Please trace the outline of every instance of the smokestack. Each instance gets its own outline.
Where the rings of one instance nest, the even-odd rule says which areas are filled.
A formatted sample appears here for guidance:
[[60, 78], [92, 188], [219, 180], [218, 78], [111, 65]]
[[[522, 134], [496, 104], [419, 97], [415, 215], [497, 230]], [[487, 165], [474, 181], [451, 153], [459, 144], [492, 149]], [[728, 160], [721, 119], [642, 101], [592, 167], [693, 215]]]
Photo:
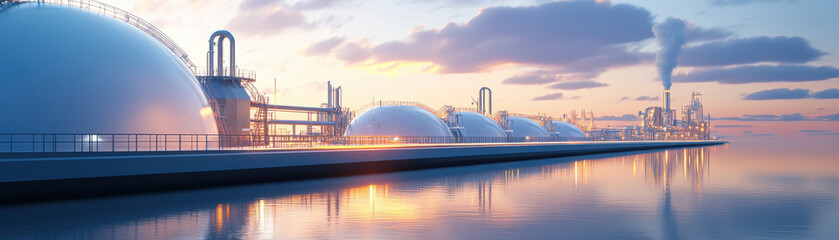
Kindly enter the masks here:
[[683, 20], [675, 18], [667, 18], [665, 21], [654, 26], [652, 30], [661, 49], [656, 56], [657, 65], [659, 72], [659, 76], [662, 81], [662, 84], [665, 90], [669, 90], [672, 84], [671, 79], [672, 73], [677, 64], [677, 60], [680, 53], [685, 42], [684, 34], [686, 25]]
[[664, 90], [663, 95], [663, 107], [668, 113], [671, 108], [670, 105], [670, 90]]

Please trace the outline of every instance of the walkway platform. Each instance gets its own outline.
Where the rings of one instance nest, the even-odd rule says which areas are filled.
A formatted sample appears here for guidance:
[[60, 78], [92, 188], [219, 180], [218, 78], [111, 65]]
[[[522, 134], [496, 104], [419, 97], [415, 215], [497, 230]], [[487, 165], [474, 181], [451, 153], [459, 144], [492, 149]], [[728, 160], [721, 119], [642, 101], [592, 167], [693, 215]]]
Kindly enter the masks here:
[[586, 142], [463, 144], [364, 146], [337, 146], [307, 149], [270, 149], [246, 151], [166, 152], [82, 153], [29, 153], [0, 155], [0, 204], [10, 204], [111, 195], [175, 190], [243, 184], [340, 176], [510, 161], [642, 150], [704, 146], [724, 144], [724, 141], [645, 141], [641, 142]]

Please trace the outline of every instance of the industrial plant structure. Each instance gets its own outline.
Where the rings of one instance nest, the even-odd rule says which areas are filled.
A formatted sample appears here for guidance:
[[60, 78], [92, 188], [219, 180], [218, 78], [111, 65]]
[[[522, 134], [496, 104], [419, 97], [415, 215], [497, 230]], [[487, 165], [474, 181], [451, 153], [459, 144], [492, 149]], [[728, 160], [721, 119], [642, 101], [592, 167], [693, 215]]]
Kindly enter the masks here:
[[[719, 141], [562, 142], [570, 141], [666, 139], [707, 139], [708, 125], [704, 118], [700, 95], [695, 94], [680, 123], [661, 116], [668, 108], [650, 116], [651, 124], [632, 134], [661, 134], [666, 137], [606, 137], [617, 130], [596, 128], [591, 111], [567, 118], [493, 111], [491, 89], [480, 88], [475, 109], [447, 106], [432, 108], [420, 103], [376, 101], [354, 111], [344, 106], [342, 87], [326, 84], [326, 102], [315, 107], [272, 104], [254, 86], [256, 74], [236, 66], [236, 41], [230, 32], [218, 31], [209, 35], [206, 70], [197, 68], [181, 48], [151, 24], [123, 10], [91, 0], [0, 1], [0, 112], [0, 189], [0, 204], [204, 187], [486, 163], [626, 151], [723, 144]], [[295, 113], [298, 118], [280, 118]], [[286, 149], [304, 146], [310, 150]], [[181, 151], [197, 153], [170, 153], [166, 151]]]
[[[236, 41], [232, 33], [222, 30], [210, 34], [205, 69], [199, 69], [177, 45], [157, 28], [130, 13], [97, 1], [56, 0], [52, 1], [0, 1], [0, 29], [6, 37], [0, 37], [0, 51], [5, 59], [14, 59], [0, 64], [0, 77], [15, 81], [4, 81], [5, 87], [0, 89], [0, 108], [5, 112], [0, 118], [0, 133], [71, 133], [74, 152], [78, 141], [104, 141], [103, 136], [111, 136], [111, 149], [117, 149], [117, 135], [129, 134], [127, 146], [130, 150], [131, 134], [147, 134], [148, 149], [158, 149], [158, 135], [152, 148], [152, 134], [189, 134], [190, 147], [199, 148], [202, 135], [205, 149], [215, 142], [214, 147], [264, 147], [396, 143], [548, 142], [559, 141], [671, 139], [709, 139], [709, 126], [703, 112], [700, 94], [694, 92], [690, 104], [682, 109], [682, 120], [675, 120], [676, 112], [670, 108], [669, 90], [664, 92], [664, 107], [649, 107], [641, 114], [643, 125], [620, 130], [595, 127], [593, 113], [586, 110], [559, 118], [543, 115], [516, 114], [505, 110], [493, 111], [491, 90], [485, 86], [479, 89], [475, 109], [447, 106], [432, 108], [420, 103], [376, 101], [353, 112], [342, 104], [342, 87], [328, 83], [326, 102], [316, 107], [271, 104], [255, 87], [255, 72], [238, 68], [236, 61]], [[13, 101], [35, 93], [46, 97], [28, 101]], [[285, 119], [278, 117], [290, 113], [298, 114], [299, 118]], [[50, 66], [53, 70], [47, 71], [31, 66]], [[133, 135], [133, 143], [141, 142], [140, 136]], [[44, 44], [59, 39], [62, 44]], [[44, 135], [42, 147], [46, 148], [48, 141]], [[59, 142], [57, 135], [52, 137], [52, 142]]]
[[673, 140], [688, 139], [705, 140], [710, 139], [710, 115], [705, 116], [703, 112], [702, 97], [701, 93], [693, 92], [691, 96], [688, 104], [682, 107], [681, 121], [676, 118], [676, 111], [670, 108], [670, 90], [664, 90], [663, 107], [648, 107], [643, 112], [639, 112], [639, 116], [642, 120], [641, 127], [626, 128], [626, 135], [635, 138], [663, 140]]

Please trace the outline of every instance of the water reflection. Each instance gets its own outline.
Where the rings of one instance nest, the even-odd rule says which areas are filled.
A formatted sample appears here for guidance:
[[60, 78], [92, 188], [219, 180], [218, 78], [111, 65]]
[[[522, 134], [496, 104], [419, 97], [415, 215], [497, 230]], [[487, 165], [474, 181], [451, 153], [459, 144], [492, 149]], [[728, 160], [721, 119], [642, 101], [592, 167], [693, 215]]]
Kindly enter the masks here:
[[[354, 238], [511, 238], [563, 236], [569, 238], [614, 238], [701, 239], [714, 237], [733, 238], [743, 237], [782, 238], [822, 229], [822, 223], [836, 220], [839, 212], [817, 219], [816, 210], [837, 206], [826, 201], [839, 199], [834, 191], [785, 192], [763, 191], [728, 186], [706, 190], [711, 178], [711, 155], [728, 154], [725, 147], [705, 147], [638, 153], [541, 160], [328, 179], [159, 194], [1, 207], [0, 235], [15, 238], [72, 238], [137, 239], [160, 238], [250, 239], [300, 238], [313, 239]], [[818, 181], [832, 187], [830, 177], [820, 176]], [[731, 170], [722, 165], [724, 175]]]

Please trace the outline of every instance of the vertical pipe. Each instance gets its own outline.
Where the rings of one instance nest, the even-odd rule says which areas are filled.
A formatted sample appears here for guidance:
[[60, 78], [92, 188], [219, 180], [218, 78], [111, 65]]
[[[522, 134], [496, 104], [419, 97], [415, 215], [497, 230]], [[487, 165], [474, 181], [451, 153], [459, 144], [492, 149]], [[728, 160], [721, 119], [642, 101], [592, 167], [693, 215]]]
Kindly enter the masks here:
[[489, 104], [488, 109], [489, 113], [486, 115], [492, 115], [492, 94], [491, 90], [492, 89], [486, 88], [489, 94], [488, 98], [489, 98], [488, 100]]
[[213, 46], [214, 48], [215, 39], [216, 35], [211, 35], [211, 36], [209, 40], [209, 50], [207, 54], [207, 64], [206, 66], [207, 76], [214, 76], [213, 66], [214, 58], [213, 60], [214, 51]]
[[217, 50], [218, 57], [217, 68], [218, 76], [225, 76], [223, 66], [223, 44], [225, 38], [227, 38], [223, 35], [220, 35], [218, 39]]
[[[485, 115], [491, 115], [492, 113], [492, 94], [491, 90], [487, 87], [482, 87], [479, 91], [478, 107], [478, 111]], [[488, 109], [487, 106], [487, 101], [488, 103]]]
[[342, 103], [342, 87], [339, 86], [337, 90], [336, 97], [337, 104], [336, 105], [339, 111], [341, 109]]
[[235, 44], [235, 40], [233, 36], [229, 32], [225, 32], [228, 39], [229, 39], [230, 43], [230, 76], [238, 76], [238, 74], [236, 74], [236, 59]]
[[484, 105], [483, 107], [484, 100], [483, 89], [479, 89], [481, 90], [478, 90], [478, 112], [482, 113], [480, 114], [485, 114], [484, 111]]
[[332, 107], [332, 90], [331, 81], [328, 81], [327, 84], [327, 107], [330, 108]]
[[269, 133], [268, 115], [268, 107], [266, 104], [263, 109], [264, 113], [263, 133], [264, 137], [264, 143], [266, 147], [269, 145]]

